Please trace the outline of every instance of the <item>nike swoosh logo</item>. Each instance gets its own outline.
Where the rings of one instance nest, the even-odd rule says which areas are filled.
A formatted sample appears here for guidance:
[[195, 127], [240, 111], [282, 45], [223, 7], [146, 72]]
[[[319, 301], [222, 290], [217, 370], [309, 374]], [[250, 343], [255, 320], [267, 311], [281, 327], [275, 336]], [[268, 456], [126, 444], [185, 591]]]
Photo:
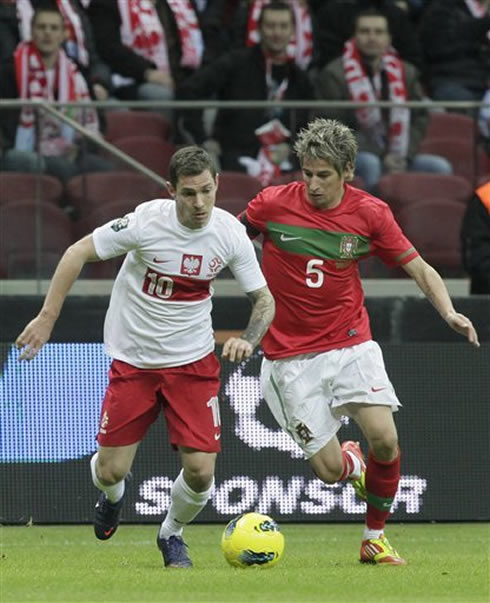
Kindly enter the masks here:
[[104, 530], [104, 535], [107, 536], [109, 536], [114, 530], [114, 528], [110, 528], [109, 530], [105, 531]]
[[219, 434], [214, 434], [214, 438], [215, 440], [219, 440], [221, 436], [220, 432]]
[[302, 238], [300, 237], [293, 237], [283, 234], [280, 235], [280, 240], [284, 242], [296, 240], [300, 240]]
[[376, 388], [372, 387], [371, 390], [371, 391], [375, 393], [386, 389], [385, 387], [380, 388]]
[[170, 260], [160, 260], [155, 257], [153, 259], [154, 264], [155, 263], [165, 263], [169, 261]]

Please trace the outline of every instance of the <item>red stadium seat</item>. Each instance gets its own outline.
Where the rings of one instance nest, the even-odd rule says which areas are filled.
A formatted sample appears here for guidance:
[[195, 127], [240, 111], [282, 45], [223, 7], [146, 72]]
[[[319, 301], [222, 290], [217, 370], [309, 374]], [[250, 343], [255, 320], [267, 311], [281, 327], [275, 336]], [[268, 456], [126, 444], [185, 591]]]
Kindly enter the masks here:
[[464, 277], [464, 272], [461, 265], [460, 236], [461, 223], [465, 212], [465, 206], [461, 203], [454, 201], [444, 201], [440, 200], [432, 201], [426, 200], [403, 207], [397, 215], [398, 222], [408, 239], [412, 242], [421, 255], [445, 277]]
[[[135, 136], [115, 141], [115, 146], [147, 167], [164, 178], [167, 178], [169, 162], [177, 147], [172, 143], [162, 140], [155, 136]], [[127, 170], [128, 166], [123, 163], [121, 169]]]
[[15, 172], [0, 172], [0, 205], [14, 201], [35, 201], [38, 197], [43, 202], [48, 202], [56, 205], [61, 201], [63, 190], [60, 181], [53, 177], [48, 175], [31, 173]]
[[462, 139], [462, 140], [451, 138], [432, 138], [423, 140], [419, 148], [419, 153], [426, 153], [439, 155], [445, 157], [451, 162], [454, 174], [467, 179], [471, 186], [475, 186], [485, 160], [485, 153], [483, 149], [474, 145], [472, 141]]
[[124, 111], [115, 110], [106, 112], [105, 116], [106, 120], [106, 126], [105, 137], [110, 143], [123, 138], [138, 136], [154, 136], [165, 140], [169, 139], [171, 128], [170, 122], [162, 115], [158, 113], [147, 111], [138, 111], [136, 110]]
[[[13, 201], [0, 207], [0, 278], [34, 278], [38, 276], [45, 278], [51, 277], [57, 263], [66, 249], [73, 241], [72, 223], [63, 210], [53, 204], [47, 203], [38, 203], [34, 201]], [[39, 246], [40, 252], [39, 273], [36, 261], [36, 253], [38, 241], [36, 234], [38, 222], [40, 226], [40, 235]]]
[[223, 171], [219, 173], [219, 182], [216, 201], [216, 205], [236, 215], [242, 211], [250, 200], [255, 197], [262, 188], [261, 183], [254, 177], [242, 172], [228, 171]]
[[[81, 219], [77, 225], [77, 231], [79, 238], [92, 232], [95, 228], [115, 219], [122, 217], [127, 214], [132, 212], [141, 201], [120, 200], [104, 204], [94, 208], [86, 217]], [[121, 256], [110, 260], [92, 263], [86, 265], [81, 277], [90, 278], [97, 278], [114, 279], [125, 256]]]
[[466, 205], [473, 194], [473, 189], [467, 180], [459, 176], [442, 174], [414, 172], [388, 174], [382, 177], [377, 184], [379, 197], [388, 203], [396, 216], [405, 206], [428, 200], [437, 201], [454, 201]]
[[86, 216], [94, 209], [102, 205], [109, 204], [116, 201], [132, 203], [133, 207], [142, 202], [161, 196], [161, 186], [146, 176], [133, 172], [124, 172], [95, 172], [87, 173], [76, 176], [69, 181], [66, 188], [67, 202], [77, 210], [78, 215], [82, 218]]
[[478, 126], [474, 119], [469, 116], [461, 114], [448, 112], [436, 112], [430, 114], [430, 119], [423, 139], [444, 138], [450, 138], [467, 141], [472, 144], [477, 137]]

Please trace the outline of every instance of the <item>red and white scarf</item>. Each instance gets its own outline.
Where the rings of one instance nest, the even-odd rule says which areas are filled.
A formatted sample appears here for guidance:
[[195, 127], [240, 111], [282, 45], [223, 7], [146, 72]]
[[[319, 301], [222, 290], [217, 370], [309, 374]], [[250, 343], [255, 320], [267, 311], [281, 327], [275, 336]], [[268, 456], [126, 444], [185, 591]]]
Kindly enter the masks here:
[[289, 139], [291, 133], [278, 119], [274, 119], [259, 127], [254, 132], [259, 140], [261, 145], [256, 159], [249, 157], [243, 156], [239, 158], [239, 162], [246, 167], [247, 173], [255, 177], [261, 182], [262, 186], [268, 186], [278, 178], [284, 170], [290, 170], [292, 166], [289, 161], [288, 157], [278, 157], [281, 153], [280, 145]]
[[[67, 36], [68, 55], [79, 62], [83, 66], [89, 66], [89, 55], [86, 47], [84, 34], [81, 20], [79, 15], [72, 5], [70, 0], [57, 0], [57, 6], [64, 19], [64, 25]], [[31, 39], [31, 22], [34, 11], [32, 4], [30, 0], [16, 0], [17, 12], [17, 16], [19, 24], [19, 33], [22, 41], [27, 41]]]
[[[296, 63], [301, 69], [306, 69], [311, 61], [313, 50], [313, 40], [311, 16], [308, 7], [300, 3], [299, 0], [289, 0], [295, 16], [296, 26], [296, 31], [287, 49], [288, 57]], [[248, 22], [246, 41], [246, 46], [252, 46], [260, 43], [259, 18], [264, 6], [268, 4], [271, 0], [254, 0], [250, 8]]]
[[[483, 18], [489, 14], [488, 8], [484, 6], [477, 0], [465, 0], [465, 3], [468, 9], [474, 18]], [[487, 37], [490, 42], [490, 29], [487, 33]]]
[[[73, 62], [69, 59], [63, 50], [59, 50], [52, 85], [50, 86], [47, 72], [39, 52], [32, 42], [21, 42], [16, 49], [14, 56], [17, 87], [20, 98], [36, 101], [46, 101], [73, 102], [90, 100], [88, 89], [85, 81]], [[54, 156], [61, 155], [67, 147], [71, 145], [75, 139], [76, 133], [72, 128], [49, 115], [42, 114], [39, 126], [41, 155]], [[21, 112], [17, 130], [15, 147], [17, 150], [32, 151], [35, 147], [35, 115], [32, 107], [24, 107]], [[63, 112], [86, 127], [93, 133], [99, 133], [99, 126], [96, 110], [90, 107], [82, 108], [62, 108]]]
[[[388, 151], [406, 157], [409, 143], [410, 109], [394, 106], [390, 111], [390, 122], [389, 129], [387, 133], [382, 118], [381, 109], [372, 105], [380, 99], [381, 87], [381, 75], [377, 73], [371, 82], [362, 63], [360, 54], [352, 38], [345, 43], [343, 54], [343, 64], [346, 81], [352, 100], [370, 104], [370, 106], [360, 108], [356, 110], [356, 116], [362, 129], [370, 132], [380, 146], [388, 146]], [[390, 47], [382, 56], [382, 68], [385, 72], [388, 80], [389, 100], [401, 103], [407, 101], [404, 66], [398, 54], [394, 48]]]
[[[131, 48], [138, 54], [153, 62], [159, 70], [168, 73], [170, 69], [164, 30], [152, 0], [118, 0], [118, 6], [121, 18], [121, 37], [123, 44]], [[202, 35], [194, 9], [188, 0], [167, 0], [168, 5], [172, 11], [177, 25], [182, 51], [181, 66], [195, 69], [200, 66], [204, 47]]]

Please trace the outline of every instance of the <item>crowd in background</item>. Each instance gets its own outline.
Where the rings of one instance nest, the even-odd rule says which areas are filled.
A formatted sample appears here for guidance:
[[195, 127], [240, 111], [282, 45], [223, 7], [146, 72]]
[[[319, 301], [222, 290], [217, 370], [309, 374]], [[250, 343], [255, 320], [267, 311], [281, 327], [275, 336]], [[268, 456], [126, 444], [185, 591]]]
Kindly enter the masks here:
[[[490, 101], [490, 0], [202, 0], [0, 0], [0, 97], [66, 102], [94, 100], [151, 101], [169, 124], [168, 140], [174, 145], [197, 143], [213, 153], [221, 170], [240, 171], [256, 176], [263, 186], [278, 182], [299, 170], [291, 148], [297, 133], [313, 115], [338, 118], [355, 130], [359, 146], [356, 174], [366, 189], [376, 193], [379, 180], [385, 174], [410, 171], [452, 174], [454, 166], [450, 158], [423, 144], [431, 112], [441, 108], [376, 109], [374, 101]], [[0, 110], [0, 171], [48, 173], [65, 185], [78, 174], [117, 169], [114, 158], [100, 152], [96, 145], [86, 143], [73, 129], [46, 113], [38, 120], [32, 108]], [[352, 111], [328, 107], [315, 112], [298, 109], [196, 110], [177, 111], [157, 105], [163, 100], [296, 100], [355, 101], [370, 104]], [[477, 111], [460, 110], [475, 119], [475, 145], [488, 156], [490, 145], [490, 107]], [[107, 113], [89, 108], [65, 110], [97, 136], [105, 136]]]

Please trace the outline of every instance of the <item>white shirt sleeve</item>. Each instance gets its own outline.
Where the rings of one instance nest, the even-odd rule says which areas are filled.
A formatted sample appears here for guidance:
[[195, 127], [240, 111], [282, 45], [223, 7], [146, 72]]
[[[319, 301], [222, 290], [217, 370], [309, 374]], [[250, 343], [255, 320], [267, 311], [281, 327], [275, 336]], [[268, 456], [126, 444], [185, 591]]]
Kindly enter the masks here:
[[244, 292], [251, 292], [266, 286], [267, 284], [259, 265], [253, 245], [248, 236], [244, 227], [239, 223], [236, 232], [238, 243], [234, 257], [229, 263], [229, 267]]
[[138, 246], [140, 238], [139, 235], [139, 220], [136, 213], [132, 212], [121, 218], [115, 219], [97, 228], [93, 232], [93, 239], [95, 248], [97, 255], [101, 260], [105, 260], [122, 255], [134, 249]]

